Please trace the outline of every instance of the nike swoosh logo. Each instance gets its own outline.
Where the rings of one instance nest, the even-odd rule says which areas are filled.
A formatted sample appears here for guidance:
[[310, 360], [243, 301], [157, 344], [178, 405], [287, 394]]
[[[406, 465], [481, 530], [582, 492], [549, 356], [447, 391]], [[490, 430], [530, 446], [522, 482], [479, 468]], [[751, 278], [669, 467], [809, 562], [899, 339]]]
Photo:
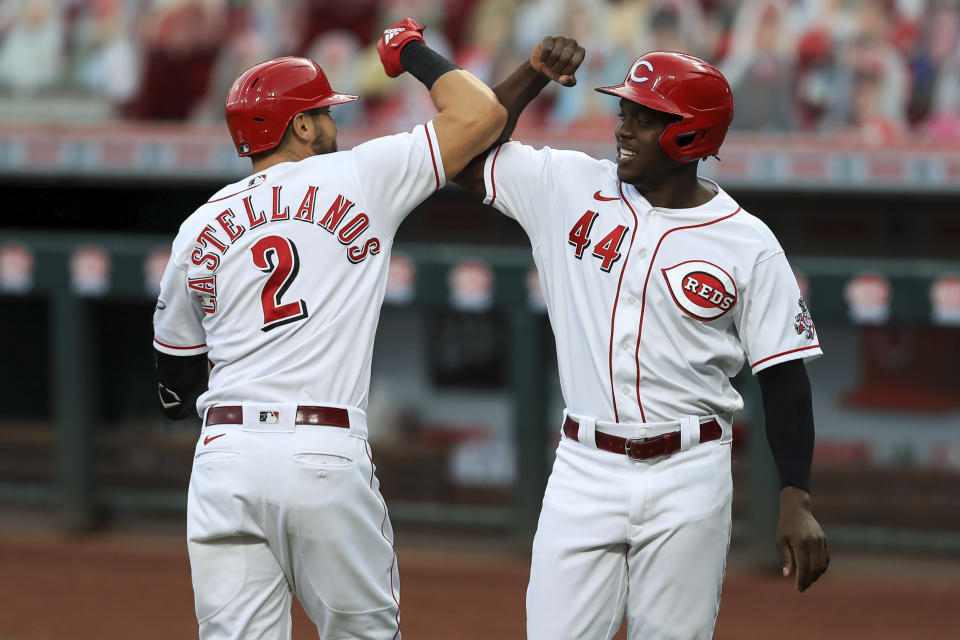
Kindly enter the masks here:
[[204, 440], [204, 445], [208, 444], [212, 441], [225, 435], [227, 435], [225, 433], [214, 436], [207, 436]]
[[621, 199], [618, 197], [606, 197], [601, 195], [599, 189], [593, 196], [595, 200], [602, 201], [615, 201]]

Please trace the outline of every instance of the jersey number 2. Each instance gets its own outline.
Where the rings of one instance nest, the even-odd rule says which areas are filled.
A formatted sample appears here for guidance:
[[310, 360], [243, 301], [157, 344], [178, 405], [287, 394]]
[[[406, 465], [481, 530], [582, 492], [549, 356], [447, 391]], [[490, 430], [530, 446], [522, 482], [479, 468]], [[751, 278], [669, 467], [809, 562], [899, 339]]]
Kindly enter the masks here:
[[299, 269], [299, 258], [296, 247], [291, 240], [278, 236], [267, 236], [256, 242], [252, 247], [253, 261], [257, 268], [270, 275], [261, 292], [264, 323], [260, 330], [265, 332], [282, 325], [308, 317], [307, 305], [302, 299], [284, 304], [280, 300], [297, 276]]

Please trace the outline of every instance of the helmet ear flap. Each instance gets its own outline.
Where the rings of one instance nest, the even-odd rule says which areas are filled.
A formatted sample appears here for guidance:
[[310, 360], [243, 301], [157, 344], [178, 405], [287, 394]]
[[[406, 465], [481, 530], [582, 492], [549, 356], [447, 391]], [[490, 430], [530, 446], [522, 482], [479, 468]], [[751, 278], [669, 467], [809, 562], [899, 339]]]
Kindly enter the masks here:
[[690, 123], [681, 122], [670, 123], [664, 130], [659, 140], [661, 146], [672, 159], [678, 162], [685, 163], [691, 161], [690, 154], [701, 145], [704, 134], [704, 129], [688, 129]]
[[688, 132], [677, 134], [674, 139], [678, 147], [683, 148], [695, 143], [698, 137], [702, 139], [703, 131], [695, 131], [691, 132]]
[[[729, 123], [732, 118], [732, 110], [718, 109], [696, 114], [695, 120], [691, 121], [692, 117], [686, 118], [682, 121], [667, 126], [660, 138], [660, 144], [671, 158], [682, 163], [691, 162], [717, 153], [725, 137]], [[699, 128], [690, 130], [690, 126], [699, 126]]]

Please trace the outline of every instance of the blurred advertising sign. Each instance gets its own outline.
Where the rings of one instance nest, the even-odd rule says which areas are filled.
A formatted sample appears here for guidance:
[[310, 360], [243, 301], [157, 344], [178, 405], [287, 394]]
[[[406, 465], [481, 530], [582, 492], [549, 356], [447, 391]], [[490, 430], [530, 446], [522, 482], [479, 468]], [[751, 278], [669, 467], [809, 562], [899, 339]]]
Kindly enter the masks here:
[[79, 295], [88, 296], [102, 296], [108, 291], [110, 284], [111, 261], [108, 253], [100, 247], [95, 245], [87, 245], [77, 248], [73, 253], [70, 260], [71, 284], [73, 291]]
[[937, 469], [960, 469], [960, 443], [952, 442], [937, 442], [931, 447], [929, 461], [930, 466]]
[[478, 259], [466, 259], [454, 265], [449, 272], [448, 281], [450, 289], [450, 303], [456, 309], [464, 311], [483, 311], [489, 309], [493, 304], [494, 276], [493, 271], [489, 265]]
[[932, 313], [932, 320], [934, 324], [950, 326], [960, 326], [960, 274], [944, 274], [936, 279], [932, 284], [930, 290], [930, 298]]
[[169, 248], [157, 248], [148, 253], [144, 261], [144, 282], [145, 290], [150, 296], [155, 297], [159, 295], [162, 278], [170, 258], [171, 252]]
[[415, 293], [415, 287], [417, 275], [417, 270], [414, 261], [407, 255], [400, 252], [392, 253], [390, 260], [388, 277], [385, 294], [385, 301], [394, 304], [408, 304], [413, 300]]
[[850, 279], [844, 289], [844, 296], [847, 302], [850, 320], [857, 324], [865, 324], [878, 325], [887, 323], [890, 313], [890, 305], [892, 298], [892, 288], [887, 278], [880, 274], [873, 272], [861, 272]]
[[526, 274], [526, 286], [528, 294], [528, 304], [531, 309], [540, 312], [546, 311], [546, 304], [542, 289], [538, 271], [536, 267], [531, 267]]
[[35, 267], [35, 260], [32, 251], [25, 245], [18, 243], [8, 243], [0, 246], [0, 291], [7, 293], [15, 293], [19, 294], [28, 292], [33, 288]]

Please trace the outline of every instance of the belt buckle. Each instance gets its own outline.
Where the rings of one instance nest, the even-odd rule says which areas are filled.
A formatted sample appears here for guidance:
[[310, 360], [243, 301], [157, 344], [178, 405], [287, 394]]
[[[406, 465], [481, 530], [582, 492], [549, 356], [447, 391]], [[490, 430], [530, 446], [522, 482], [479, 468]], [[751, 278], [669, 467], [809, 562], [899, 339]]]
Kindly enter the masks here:
[[625, 453], [631, 461], [640, 461], [645, 460], [642, 458], [637, 458], [632, 455], [631, 448], [631, 443], [638, 442], [642, 443], [652, 438], [642, 437], [644, 438], [626, 438], [624, 446]]

